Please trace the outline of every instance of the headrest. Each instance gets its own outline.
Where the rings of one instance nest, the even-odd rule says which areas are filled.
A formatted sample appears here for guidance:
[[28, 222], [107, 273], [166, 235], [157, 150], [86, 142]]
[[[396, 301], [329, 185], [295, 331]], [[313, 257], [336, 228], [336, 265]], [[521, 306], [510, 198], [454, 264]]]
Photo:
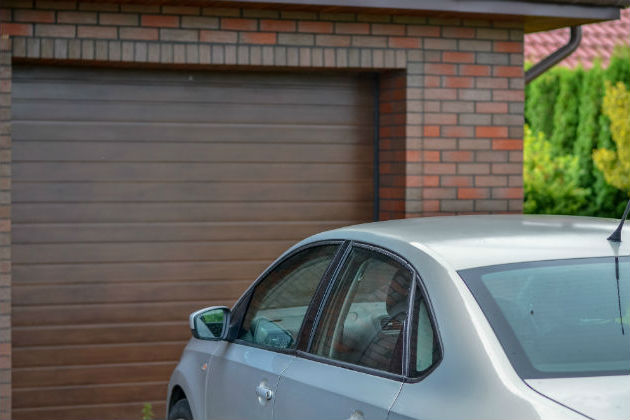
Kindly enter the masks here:
[[394, 316], [401, 312], [406, 311], [411, 279], [409, 271], [406, 269], [400, 268], [395, 274], [390, 283], [386, 300], [386, 310], [390, 316]]

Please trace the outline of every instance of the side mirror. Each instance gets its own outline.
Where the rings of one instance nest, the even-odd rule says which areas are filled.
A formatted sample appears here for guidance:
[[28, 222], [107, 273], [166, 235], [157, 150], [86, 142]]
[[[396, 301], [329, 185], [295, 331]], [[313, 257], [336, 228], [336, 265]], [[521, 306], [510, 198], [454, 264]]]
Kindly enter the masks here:
[[225, 339], [228, 329], [230, 314], [230, 308], [223, 306], [213, 306], [193, 312], [189, 317], [189, 322], [192, 334], [195, 338], [207, 340], [220, 340]]

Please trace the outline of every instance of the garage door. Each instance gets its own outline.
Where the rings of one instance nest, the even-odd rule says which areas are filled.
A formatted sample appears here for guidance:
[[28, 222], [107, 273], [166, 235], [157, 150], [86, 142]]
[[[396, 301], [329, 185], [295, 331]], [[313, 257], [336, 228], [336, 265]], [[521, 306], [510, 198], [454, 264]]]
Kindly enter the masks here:
[[317, 231], [371, 220], [373, 208], [373, 86], [370, 77], [355, 75], [234, 73], [73, 68], [15, 67], [13, 91], [13, 414], [16, 419], [47, 418], [140, 418], [143, 402], [151, 403], [157, 416], [163, 415], [166, 383], [188, 337], [187, 313], [208, 305], [232, 303], [271, 260], [296, 241]]

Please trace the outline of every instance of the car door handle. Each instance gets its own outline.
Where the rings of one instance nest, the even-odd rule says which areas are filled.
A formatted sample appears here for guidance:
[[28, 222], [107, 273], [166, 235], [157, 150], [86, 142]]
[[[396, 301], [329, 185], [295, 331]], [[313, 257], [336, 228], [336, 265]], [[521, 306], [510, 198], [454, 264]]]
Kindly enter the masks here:
[[359, 410], [355, 410], [347, 420], [364, 420], [365, 417], [364, 417], [363, 413]]
[[270, 401], [273, 397], [273, 391], [269, 388], [267, 386], [265, 382], [261, 382], [256, 388], [256, 395], [261, 399], [265, 401]]

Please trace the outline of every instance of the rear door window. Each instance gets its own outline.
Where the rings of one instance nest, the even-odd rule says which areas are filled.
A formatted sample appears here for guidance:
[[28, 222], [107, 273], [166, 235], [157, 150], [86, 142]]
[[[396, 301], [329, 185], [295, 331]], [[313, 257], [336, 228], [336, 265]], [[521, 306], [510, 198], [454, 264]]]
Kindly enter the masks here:
[[353, 247], [329, 293], [329, 297], [313, 337], [310, 353], [338, 361], [395, 374], [402, 374], [404, 339], [409, 307], [409, 293], [413, 277], [411, 272], [399, 262], [379, 252], [367, 248]]

